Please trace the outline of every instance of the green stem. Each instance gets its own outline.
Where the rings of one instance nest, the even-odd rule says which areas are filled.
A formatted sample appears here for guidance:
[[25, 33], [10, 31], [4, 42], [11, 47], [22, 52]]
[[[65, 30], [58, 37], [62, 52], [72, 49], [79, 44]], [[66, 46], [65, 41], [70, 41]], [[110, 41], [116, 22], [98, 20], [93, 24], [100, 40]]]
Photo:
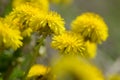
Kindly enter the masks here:
[[45, 39], [47, 35], [45, 35], [41, 37], [38, 42], [40, 43], [34, 47], [36, 48], [34, 48], [32, 53], [33, 55], [29, 63], [24, 76], [23, 75], [23, 80], [26, 80], [27, 75], [29, 71], [29, 70], [31, 67], [35, 62], [37, 58], [39, 53], [39, 49], [42, 44], [44, 39]]

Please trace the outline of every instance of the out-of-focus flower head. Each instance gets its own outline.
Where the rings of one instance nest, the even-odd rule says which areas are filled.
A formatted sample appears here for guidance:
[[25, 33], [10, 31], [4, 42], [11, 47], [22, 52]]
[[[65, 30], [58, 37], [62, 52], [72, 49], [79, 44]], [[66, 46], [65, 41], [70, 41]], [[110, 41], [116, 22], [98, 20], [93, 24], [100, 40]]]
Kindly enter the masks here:
[[39, 64], [36, 64], [31, 67], [27, 76], [28, 80], [29, 78], [38, 77], [42, 77], [48, 74], [50, 70], [51, 69], [43, 65]]
[[45, 34], [43, 33], [48, 34], [54, 33], [52, 34], [58, 34], [56, 35], [63, 33], [65, 30], [64, 23], [65, 25], [64, 21], [63, 17], [62, 19], [60, 15], [55, 12], [47, 12], [49, 13], [45, 13], [41, 15], [41, 14], [33, 16], [31, 19], [31, 25], [33, 25], [33, 30], [36, 30], [40, 32], [40, 34]]
[[93, 59], [94, 58], [96, 57], [97, 49], [97, 44], [95, 43], [93, 43], [89, 41], [87, 41], [86, 44], [88, 55], [88, 57]]
[[89, 40], [89, 41], [97, 43], [101, 43], [101, 42], [106, 40], [108, 36], [108, 29], [106, 24], [102, 18], [102, 17], [97, 14], [88, 12], [86, 13], [84, 13], [76, 18], [72, 23], [71, 26], [73, 31], [80, 33], [85, 39], [85, 40]]
[[10, 28], [10, 25], [6, 23], [2, 20], [2, 22], [0, 19], [0, 48], [12, 48], [16, 50], [18, 48], [22, 46], [22, 42], [20, 41], [24, 38], [21, 37], [20, 31], [12, 28]]
[[11, 27], [15, 25], [17, 27], [14, 27], [18, 29], [22, 32], [22, 36], [30, 36], [33, 31], [31, 27], [29, 27], [33, 25], [29, 25], [31, 17], [35, 15], [42, 13], [41, 12], [39, 8], [35, 7], [28, 3], [24, 3], [26, 4], [23, 4], [19, 6], [18, 6], [14, 9], [13, 10], [10, 14], [6, 16], [5, 21], [9, 23], [10, 25], [11, 23]]
[[51, 3], [56, 4], [69, 5], [73, 3], [73, 0], [49, 0]]
[[52, 41], [51, 46], [56, 49], [60, 51], [60, 53], [66, 55], [67, 54], [72, 55], [76, 55], [87, 56], [86, 52], [85, 54], [86, 50], [84, 42], [83, 37], [78, 34], [71, 32], [64, 32], [63, 34], [54, 36], [52, 39]]
[[49, 1], [47, 0], [31, 0], [31, 4], [32, 4], [37, 7], [39, 7], [40, 10], [47, 11], [49, 10]]
[[31, 3], [33, 6], [38, 7], [39, 7], [40, 10], [48, 11], [49, 9], [49, 1], [47, 0], [13, 0], [12, 3], [13, 7], [17, 7], [19, 5], [23, 4], [27, 2]]
[[[53, 66], [51, 70], [53, 72], [51, 73], [55, 75], [55, 79], [56, 80], [71, 80], [69, 79], [74, 80], [104, 80], [104, 78], [100, 70], [98, 69], [93, 65], [89, 63], [85, 60], [81, 58], [68, 56], [68, 57], [66, 56], [64, 57], [63, 57], [57, 60], [56, 61]], [[54, 80], [54, 79], [50, 79], [53, 80]]]
[[[15, 7], [22, 4], [26, 2], [26, 0], [13, 0], [12, 2], [12, 6]], [[27, 0], [29, 1], [31, 0]]]

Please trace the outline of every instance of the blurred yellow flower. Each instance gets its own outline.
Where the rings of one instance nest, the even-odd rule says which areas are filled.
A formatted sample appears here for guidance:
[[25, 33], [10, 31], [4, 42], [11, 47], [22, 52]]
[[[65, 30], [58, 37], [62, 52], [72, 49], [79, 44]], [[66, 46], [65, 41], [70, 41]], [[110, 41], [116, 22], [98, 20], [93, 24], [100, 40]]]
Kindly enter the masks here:
[[[58, 61], [54, 60], [54, 64], [55, 63], [53, 66], [51, 70], [52, 72], [52, 74], [54, 74], [56, 79], [54, 80], [104, 80], [104, 78], [100, 70], [96, 68], [96, 67], [89, 63], [85, 60], [81, 58], [76, 57], [72, 57], [68, 56], [70, 57], [64, 56], [66, 57], [61, 57], [63, 58], [56, 60]], [[50, 79], [53, 80], [55, 79]]]
[[51, 3], [58, 4], [68, 5], [72, 4], [73, 0], [49, 0]]
[[49, 1], [47, 0], [13, 0], [12, 3], [13, 8], [14, 7], [18, 7], [16, 6], [23, 4], [27, 2], [32, 3], [30, 4], [36, 7], [39, 7], [40, 10], [43, 10], [48, 11], [49, 9]]
[[96, 57], [97, 49], [97, 44], [93, 43], [89, 41], [87, 41], [86, 44], [88, 55], [89, 58], [95, 58]]
[[31, 0], [31, 4], [32, 4], [37, 7], [39, 7], [40, 10], [47, 11], [49, 10], [49, 1], [47, 0]]
[[27, 37], [25, 36], [30, 36], [30, 35], [33, 31], [31, 27], [30, 26], [32, 25], [29, 25], [31, 17], [35, 15], [42, 13], [41, 12], [39, 8], [35, 7], [28, 3], [27, 3], [20, 5], [15, 8], [10, 14], [6, 16], [5, 21], [9, 23], [10, 25], [11, 23], [11, 27], [14, 26], [15, 26], [15, 28], [20, 30], [22, 32], [22, 36]]
[[33, 65], [29, 71], [28, 76], [27, 74], [27, 78], [35, 77], [42, 76], [46, 75], [49, 71], [50, 69], [47, 67], [40, 64], [36, 64], [34, 65]]
[[52, 41], [51, 46], [56, 49], [60, 51], [60, 53], [64, 54], [77, 55], [85, 56], [88, 54], [85, 53], [86, 51], [85, 45], [83, 39], [83, 37], [82, 37], [78, 34], [71, 32], [66, 32], [60, 35], [57, 35], [52, 38]]
[[13, 0], [12, 3], [12, 7], [15, 7], [22, 4], [26, 2], [26, 0]]
[[3, 22], [4, 21], [0, 21], [0, 47], [11, 48], [15, 49], [15, 50], [21, 46], [22, 46], [22, 44], [21, 40], [23, 39], [20, 34], [20, 31], [15, 29], [10, 28], [8, 24]]
[[108, 77], [110, 78], [107, 80], [120, 80], [120, 74], [114, 74]]
[[64, 24], [64, 20], [63, 17], [62, 19], [60, 15], [55, 12], [50, 12], [46, 13], [33, 16], [31, 19], [31, 25], [33, 25], [33, 31], [34, 29], [40, 32], [41, 33], [46, 33], [51, 34], [49, 33], [59, 34], [63, 33], [65, 30]]
[[76, 18], [71, 24], [72, 30], [79, 33], [83, 36], [84, 36], [85, 40], [88, 40], [92, 42], [101, 43], [101, 42], [106, 40], [108, 36], [108, 30], [107, 26], [102, 18], [102, 16], [101, 18], [98, 14], [92, 13], [86, 12], [88, 13], [84, 13]]

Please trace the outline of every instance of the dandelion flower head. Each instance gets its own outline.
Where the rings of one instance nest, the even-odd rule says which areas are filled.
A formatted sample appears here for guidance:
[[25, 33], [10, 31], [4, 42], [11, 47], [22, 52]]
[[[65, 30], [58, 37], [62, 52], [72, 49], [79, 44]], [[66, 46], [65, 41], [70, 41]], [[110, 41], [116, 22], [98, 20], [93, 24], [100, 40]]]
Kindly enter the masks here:
[[10, 28], [8, 24], [3, 22], [4, 21], [0, 21], [0, 47], [11, 48], [15, 49], [15, 50], [21, 46], [22, 46], [22, 42], [20, 41], [24, 38], [22, 38], [19, 30], [14, 29]]
[[52, 39], [52, 41], [51, 46], [56, 49], [60, 51], [60, 53], [64, 54], [77, 55], [86, 56], [86, 54], [84, 54], [86, 51], [86, 49], [84, 45], [83, 37], [75, 33], [71, 32], [64, 32], [63, 34], [54, 36]]
[[49, 71], [49, 68], [43, 65], [39, 64], [36, 64], [31, 67], [27, 76], [28, 78], [38, 76], [42, 76], [46, 75]]
[[48, 11], [49, 9], [49, 1], [47, 0], [13, 0], [12, 3], [12, 5], [14, 8], [17, 7], [17, 6], [28, 2], [32, 5], [39, 8], [41, 10]]
[[33, 31], [30, 26], [32, 25], [29, 25], [31, 17], [40, 13], [41, 12], [39, 8], [33, 6], [28, 3], [24, 3], [26, 4], [23, 4], [19, 6], [18, 6], [15, 8], [14, 9], [7, 17], [6, 15], [5, 21], [9, 23], [10, 23], [10, 24], [15, 26], [15, 28], [19, 29], [22, 33], [23, 36], [30, 36], [30, 35]]
[[49, 12], [41, 15], [40, 13], [40, 15], [36, 15], [31, 18], [31, 22], [33, 22], [31, 24], [37, 27], [33, 27], [33, 29], [37, 30], [42, 33], [44, 33], [48, 32], [49, 35], [51, 33], [56, 34], [60, 34], [64, 32], [65, 30], [64, 23], [65, 25], [64, 21], [63, 17], [62, 19], [60, 15], [55, 12]]
[[[61, 58], [57, 60], [56, 59], [56, 63], [57, 64], [53, 65], [52, 69], [51, 69], [53, 74], [54, 74], [56, 78], [55, 80], [70, 80], [68, 79], [77, 80], [104, 80], [104, 78], [100, 70], [93, 65], [89, 63], [85, 60], [81, 58], [68, 56], [66, 58], [66, 56]], [[53, 80], [52, 78], [51, 80]]]
[[108, 29], [106, 24], [102, 18], [102, 16], [101, 18], [98, 14], [92, 13], [86, 12], [88, 13], [84, 13], [76, 18], [72, 23], [71, 26], [73, 31], [80, 33], [83, 37], [84, 35], [85, 40], [89, 40], [89, 41], [97, 43], [101, 43], [101, 42], [106, 40], [108, 36]]

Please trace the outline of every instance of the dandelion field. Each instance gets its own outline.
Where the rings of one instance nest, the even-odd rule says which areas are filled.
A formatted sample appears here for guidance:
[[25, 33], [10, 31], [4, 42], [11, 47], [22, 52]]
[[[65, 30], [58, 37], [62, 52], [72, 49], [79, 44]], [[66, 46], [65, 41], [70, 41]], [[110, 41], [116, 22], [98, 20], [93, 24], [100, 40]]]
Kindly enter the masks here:
[[113, 0], [106, 1], [108, 0], [95, 0], [91, 1], [85, 0], [0, 0], [0, 80], [120, 80], [120, 55], [119, 50], [120, 46], [119, 41], [119, 28], [120, 24], [119, 21], [120, 15], [119, 17], [120, 10], [119, 12], [120, 5], [119, 7], [120, 0], [113, 1]]

